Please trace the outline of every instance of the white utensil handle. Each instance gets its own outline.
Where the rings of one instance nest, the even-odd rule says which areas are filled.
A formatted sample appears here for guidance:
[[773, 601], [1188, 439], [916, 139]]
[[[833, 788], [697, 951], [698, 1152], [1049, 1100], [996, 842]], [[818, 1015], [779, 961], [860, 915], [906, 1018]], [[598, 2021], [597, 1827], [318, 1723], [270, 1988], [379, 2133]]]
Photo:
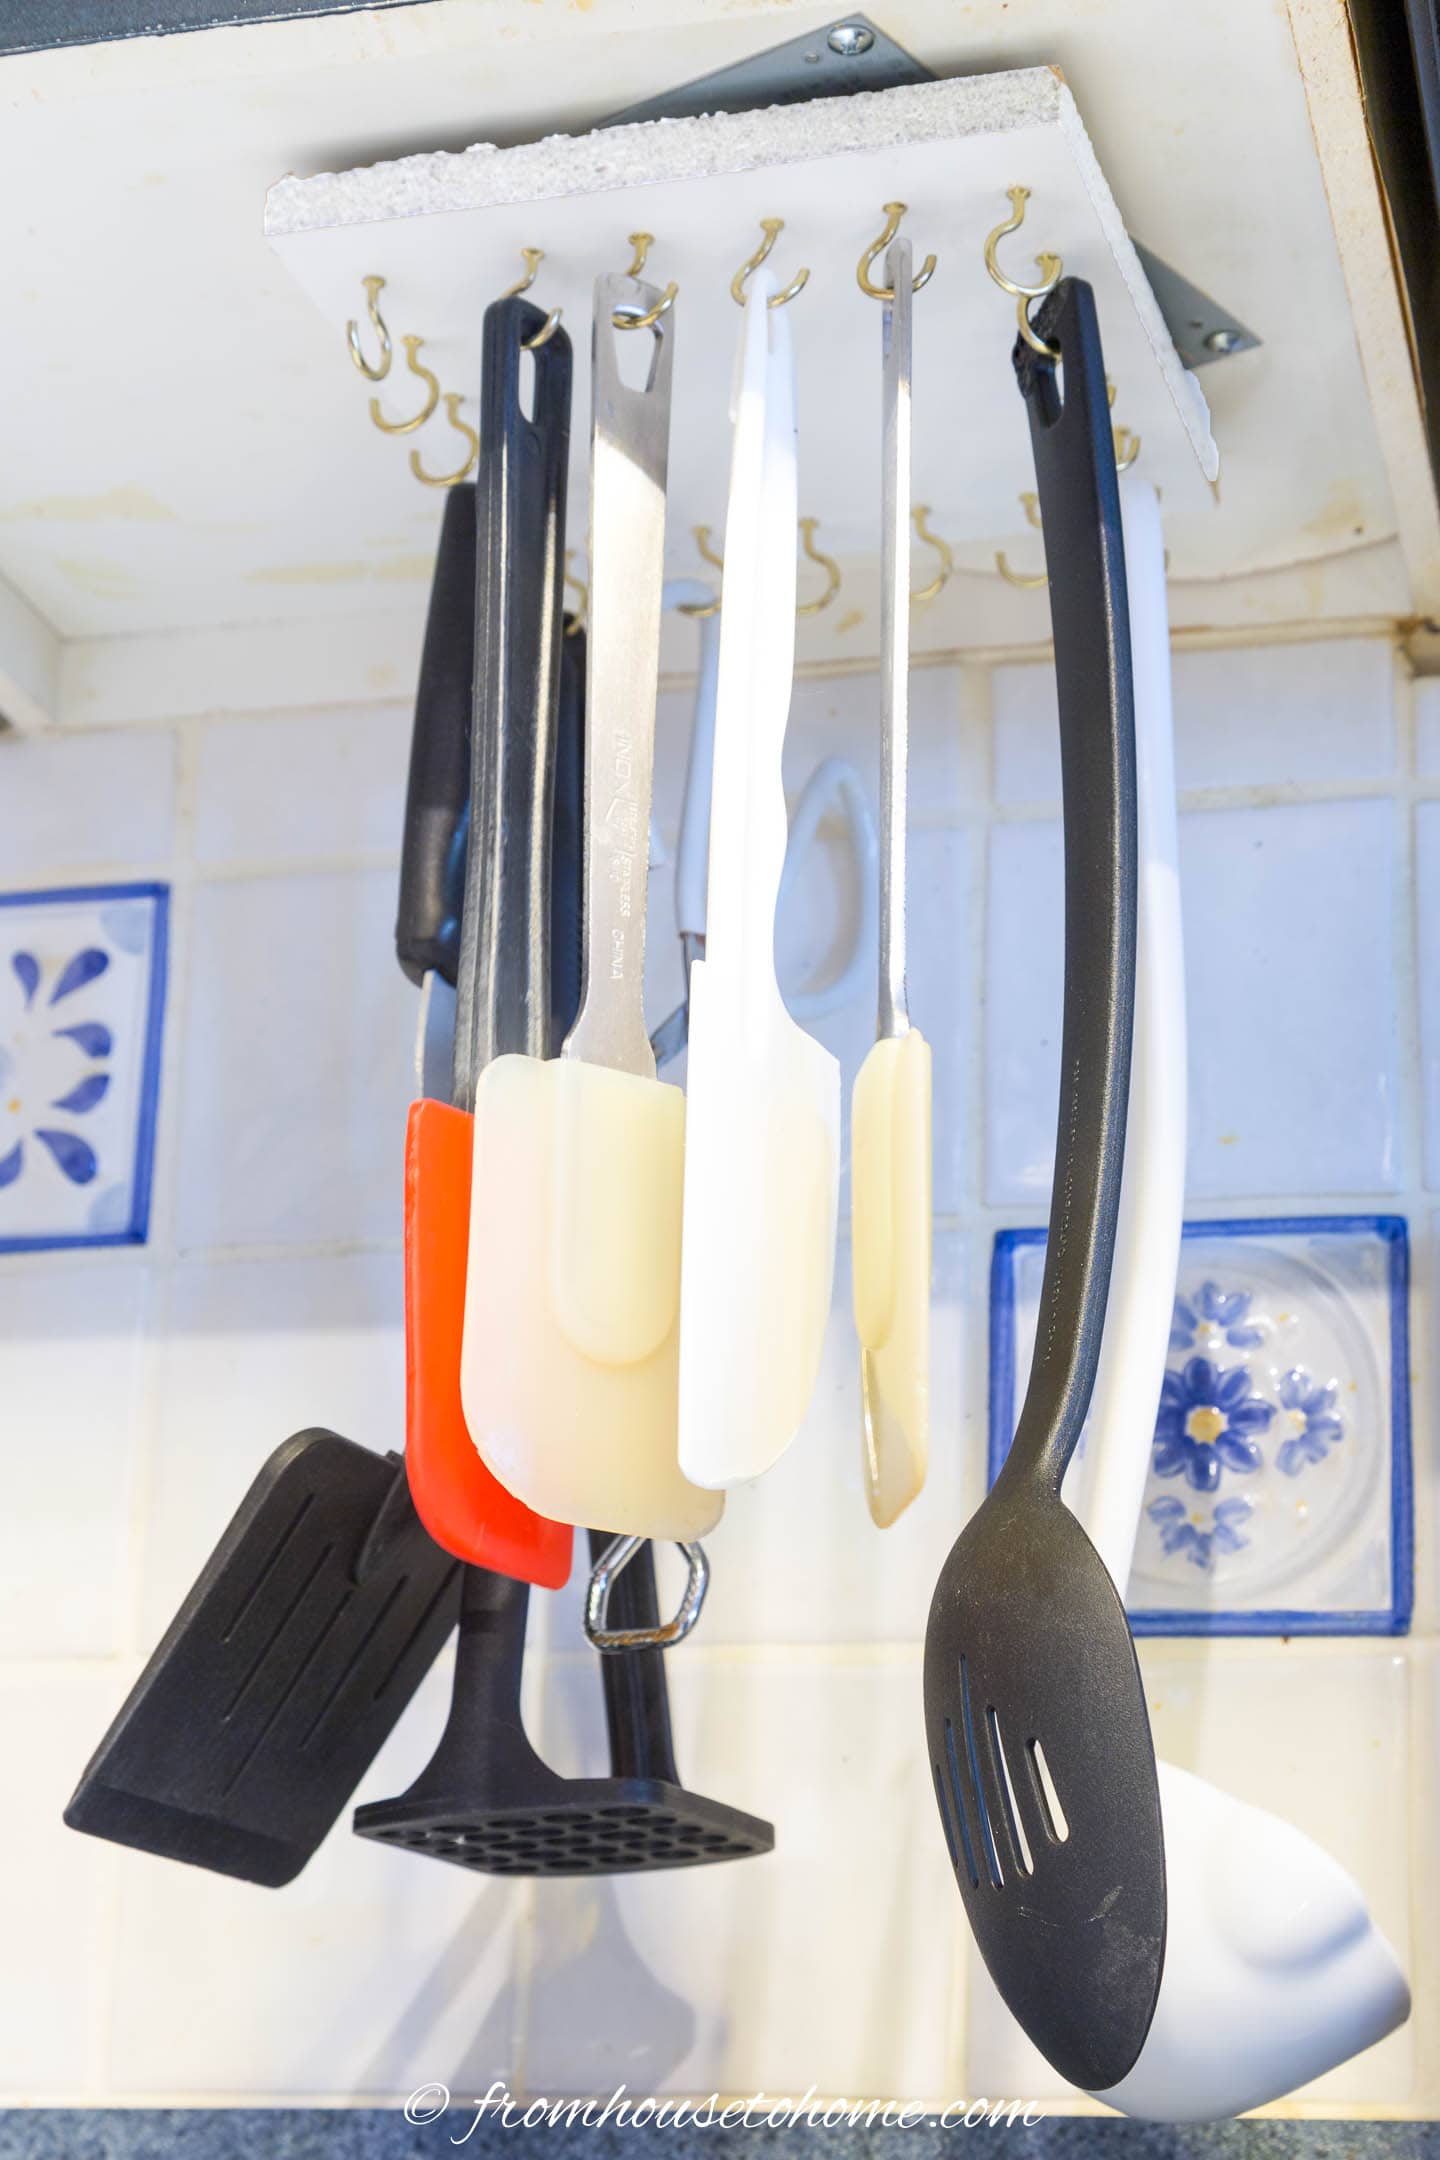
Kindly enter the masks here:
[[909, 1025], [905, 975], [906, 841], [908, 753], [909, 543], [911, 479], [911, 370], [912, 250], [910, 241], [897, 238], [886, 252], [885, 278], [892, 297], [883, 303], [881, 606], [882, 697], [880, 778], [881, 872], [879, 907], [880, 951], [878, 1033], [881, 1038], [904, 1034]]
[[774, 966], [775, 913], [788, 833], [781, 764], [793, 680], [797, 502], [795, 390], [788, 308], [769, 308], [776, 281], [763, 264], [750, 279], [741, 338], [726, 533], [712, 792], [705, 965], [708, 997], [732, 1008], [737, 1029], [761, 1031], [783, 1011]]
[[675, 879], [676, 928], [680, 936], [704, 937], [706, 931], [710, 816], [720, 656], [720, 617], [718, 613], [700, 619], [700, 653], [677, 853]]
[[1137, 735], [1139, 879], [1135, 1021], [1120, 1211], [1101, 1354], [1083, 1453], [1067, 1478], [1065, 1494], [1124, 1595], [1136, 1538], [1168, 1348], [1182, 1228], [1187, 1124], [1183, 940], [1179, 885], [1169, 638], [1162, 526], [1157, 491], [1143, 479], [1124, 476], [1121, 490]]

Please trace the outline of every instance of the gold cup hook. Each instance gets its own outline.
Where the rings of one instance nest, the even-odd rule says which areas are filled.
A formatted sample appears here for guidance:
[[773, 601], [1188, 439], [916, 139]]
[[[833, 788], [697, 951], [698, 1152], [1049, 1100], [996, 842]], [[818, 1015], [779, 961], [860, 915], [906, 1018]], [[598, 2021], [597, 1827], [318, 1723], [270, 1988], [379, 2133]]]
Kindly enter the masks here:
[[815, 546], [815, 534], [819, 520], [813, 517], [801, 517], [798, 522], [801, 539], [801, 550], [805, 557], [823, 569], [826, 574], [826, 588], [816, 599], [797, 603], [796, 612], [798, 616], [812, 616], [829, 607], [840, 590], [842, 575], [837, 562]]
[[987, 272], [997, 285], [1017, 300], [1017, 317], [1020, 334], [1033, 351], [1052, 360], [1060, 357], [1057, 350], [1041, 339], [1030, 323], [1028, 309], [1030, 302], [1043, 297], [1053, 289], [1063, 271], [1062, 257], [1048, 250], [1034, 258], [1044, 280], [1039, 286], [1022, 285], [1007, 275], [999, 265], [996, 252], [999, 240], [1020, 228], [1025, 218], [1025, 206], [1032, 191], [1022, 186], [1012, 186], [1006, 191], [1012, 207], [1012, 215], [991, 230], [984, 244], [984, 259]]
[[[765, 238], [760, 246], [739, 268], [730, 281], [731, 298], [742, 307], [746, 304], [746, 280], [768, 258], [784, 225], [784, 219], [767, 218], [760, 221]], [[810, 269], [802, 268], [787, 286], [769, 297], [768, 305], [771, 309], [787, 304], [803, 289], [810, 276]]]
[[[1044, 573], [1028, 576], [1016, 572], [1009, 566], [1005, 551], [997, 551], [994, 558], [997, 572], [1007, 583], [1019, 589], [1035, 589], [1049, 584], [1048, 575]], [[1018, 499], [1027, 522], [1037, 529], [1042, 529], [1038, 495], [1031, 490], [1020, 493]]]
[[424, 469], [418, 449], [412, 448], [410, 452], [410, 465], [415, 478], [427, 486], [446, 488], [459, 484], [467, 478], [478, 462], [480, 443], [478, 433], [460, 418], [459, 410], [462, 400], [461, 393], [446, 392], [443, 399], [450, 425], [467, 441], [468, 449], [464, 464], [453, 473], [446, 475], [433, 475]]
[[911, 605], [920, 604], [937, 597], [953, 573], [955, 568], [953, 552], [949, 544], [929, 527], [929, 505], [918, 504], [913, 507], [911, 515], [912, 525], [917, 539], [934, 550], [940, 558], [940, 570], [928, 585], [911, 593]]
[[367, 316], [378, 337], [381, 350], [381, 359], [378, 365], [370, 363], [365, 357], [360, 345], [358, 323], [353, 318], [348, 322], [346, 332], [347, 344], [353, 364], [369, 381], [383, 381], [389, 373], [392, 361], [392, 346], [389, 332], [379, 308], [378, 297], [386, 282], [383, 277], [373, 275], [363, 278]]
[[1027, 286], [1014, 281], [999, 266], [996, 252], [999, 240], [1021, 227], [1025, 218], [1025, 206], [1031, 192], [1027, 187], [1013, 186], [1006, 191], [1012, 205], [1012, 216], [994, 227], [984, 242], [984, 260], [988, 272], [994, 282], [1013, 297], [1029, 300], [1044, 297], [1053, 287], [1062, 273], [1063, 263], [1059, 256], [1047, 251], [1034, 258], [1044, 280], [1039, 286]]
[[[528, 291], [534, 282], [545, 253], [543, 249], [523, 246], [520, 251], [526, 266], [526, 275], [499, 295], [500, 300], [517, 297]], [[561, 319], [563, 308], [557, 307], [550, 311], [544, 324], [531, 338], [522, 341], [522, 348], [533, 352], [541, 348], [553, 335]]]
[[[893, 289], [876, 285], [869, 274], [875, 263], [896, 237], [901, 221], [908, 206], [900, 201], [884, 204], [886, 223], [879, 237], [864, 250], [857, 265], [856, 278], [861, 290], [870, 297], [885, 301], [894, 299]], [[937, 266], [937, 257], [932, 253], [927, 255], [921, 268], [912, 278], [912, 292], [918, 292], [932, 277]]]
[[[702, 560], [723, 573], [723, 558], [716, 553], [710, 544], [711, 528], [707, 525], [696, 525], [691, 531]], [[699, 619], [710, 618], [720, 611], [721, 602], [719, 598], [709, 603], [680, 603], [678, 612]]]
[[407, 365], [411, 372], [427, 385], [426, 401], [415, 416], [400, 422], [386, 420], [378, 397], [372, 397], [369, 402], [370, 415], [373, 425], [382, 432], [395, 435], [411, 433], [422, 426], [435, 412], [441, 396], [440, 384], [434, 374], [420, 362], [418, 355], [424, 341], [420, 336], [406, 335], [401, 339], [406, 355]]
[[[617, 329], [636, 330], [651, 328], [672, 308], [678, 295], [678, 285], [671, 280], [656, 304], [643, 313], [627, 313], [612, 310], [612, 322]], [[640, 230], [627, 236], [632, 251], [632, 261], [624, 275], [637, 280], [642, 276], [650, 248], [654, 243], [654, 235]]]

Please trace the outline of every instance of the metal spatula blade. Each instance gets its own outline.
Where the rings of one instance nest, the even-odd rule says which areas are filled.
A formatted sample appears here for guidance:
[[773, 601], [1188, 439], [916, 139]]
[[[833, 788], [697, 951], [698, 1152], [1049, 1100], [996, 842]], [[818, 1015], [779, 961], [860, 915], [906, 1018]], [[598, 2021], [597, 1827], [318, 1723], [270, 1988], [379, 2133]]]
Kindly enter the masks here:
[[966, 1910], [982, 1955], [1007, 2004], [1061, 2074], [1087, 2090], [1102, 2089], [1129, 2069], [1138, 2055], [1153, 2012], [1164, 1940], [1165, 1876], [1155, 1764], [1143, 1689], [1123, 1608], [1100, 1557], [1062, 1502], [1032, 1491], [1017, 1510], [985, 1506], [957, 1542], [936, 1588], [927, 1634], [924, 1686], [929, 1755], [941, 1817]]
[[275, 1888], [293, 1880], [327, 1834], [456, 1623], [461, 1568], [429, 1539], [411, 1508], [402, 1464], [319, 1428], [293, 1436], [271, 1455], [81, 1778], [63, 1819], [76, 1830]]

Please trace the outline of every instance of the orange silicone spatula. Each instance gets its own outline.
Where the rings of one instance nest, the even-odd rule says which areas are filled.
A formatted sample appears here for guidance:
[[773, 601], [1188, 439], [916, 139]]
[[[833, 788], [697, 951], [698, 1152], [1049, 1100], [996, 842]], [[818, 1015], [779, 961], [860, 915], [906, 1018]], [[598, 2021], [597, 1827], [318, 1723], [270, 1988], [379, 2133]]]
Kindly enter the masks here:
[[[485, 316], [481, 451], [473, 526], [447, 510], [426, 641], [416, 728], [467, 726], [470, 815], [458, 962], [452, 1104], [423, 1095], [411, 1105], [406, 1141], [405, 1248], [408, 1476], [416, 1509], [436, 1542], [471, 1564], [554, 1589], [569, 1579], [573, 1530], [536, 1514], [511, 1494], [478, 1455], [464, 1421], [459, 1385], [471, 1195], [474, 1085], [483, 1064], [500, 1049], [532, 1051], [548, 1046], [552, 943], [556, 991], [573, 999], [560, 1021], [568, 1027], [578, 986], [579, 837], [573, 812], [583, 736], [583, 660], [562, 646], [560, 590], [571, 367], [570, 342], [559, 330], [535, 351], [534, 417], [525, 419], [518, 399], [522, 341], [544, 325], [544, 315], [519, 298], [493, 304]], [[426, 762], [417, 743], [411, 781]], [[450, 829], [460, 826], [464, 806], [456, 801]], [[442, 995], [432, 977], [426, 998]]]

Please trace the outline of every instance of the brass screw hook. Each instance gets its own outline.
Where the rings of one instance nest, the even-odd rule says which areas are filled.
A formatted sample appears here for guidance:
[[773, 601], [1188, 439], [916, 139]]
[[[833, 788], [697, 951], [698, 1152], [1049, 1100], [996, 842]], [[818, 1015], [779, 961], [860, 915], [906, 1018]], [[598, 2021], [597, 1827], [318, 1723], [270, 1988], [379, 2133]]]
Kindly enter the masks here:
[[[869, 275], [875, 263], [895, 238], [908, 205], [899, 201], [885, 204], [886, 223], [879, 237], [864, 250], [857, 266], [856, 276], [860, 289], [868, 296], [885, 302], [894, 299], [893, 288], [877, 286]], [[921, 268], [912, 280], [912, 292], [918, 292], [932, 277], [937, 266], [937, 257], [932, 253], [927, 255]]]
[[911, 605], [924, 603], [939, 595], [955, 569], [953, 552], [949, 544], [929, 527], [929, 506], [921, 504], [912, 508], [912, 523], [916, 536], [921, 542], [935, 550], [940, 559], [940, 569], [930, 583], [911, 594]]
[[[1141, 438], [1123, 426], [1117, 426], [1112, 431], [1112, 444], [1116, 465], [1117, 474], [1126, 470], [1136, 462], [1141, 446]], [[1107, 406], [1113, 411], [1116, 400], [1116, 384], [1106, 377]]]
[[[528, 291], [535, 281], [539, 266], [544, 259], [545, 250], [523, 246], [520, 251], [526, 264], [526, 276], [498, 296], [503, 299], [519, 296]], [[553, 336], [564, 310], [559, 306], [550, 312], [541, 328], [530, 338], [522, 341], [522, 348], [533, 352], [541, 348]]]
[[412, 448], [410, 452], [410, 465], [415, 478], [427, 486], [447, 488], [458, 484], [467, 478], [478, 462], [480, 443], [478, 433], [460, 418], [459, 413], [462, 398], [460, 393], [446, 392], [443, 397], [450, 425], [466, 439], [468, 447], [465, 461], [459, 469], [448, 475], [433, 475], [424, 470], [418, 449]]
[[[705, 562], [723, 572], [724, 565], [723, 560], [710, 545], [710, 529], [708, 525], [697, 525], [691, 529], [698, 552]], [[720, 611], [721, 603], [719, 598], [709, 603], [681, 603], [677, 612], [699, 619], [712, 617]]]
[[[1048, 577], [1044, 572], [1031, 577], [1012, 571], [1004, 551], [997, 551], [995, 555], [996, 570], [1007, 583], [1019, 589], [1035, 589], [1049, 584]], [[1018, 499], [1028, 523], [1040, 530], [1041, 524], [1038, 496], [1033, 492], [1021, 492]]]
[[1020, 333], [1032, 350], [1049, 359], [1058, 359], [1060, 354], [1037, 335], [1029, 321], [1028, 302], [1045, 296], [1057, 283], [1064, 269], [1061, 257], [1047, 250], [1034, 258], [1044, 280], [1039, 286], [1024, 286], [1011, 279], [999, 266], [996, 251], [999, 240], [1023, 225], [1026, 205], [1031, 192], [1027, 187], [1013, 186], [1007, 192], [1012, 208], [1012, 216], [992, 229], [984, 244], [985, 267], [994, 282], [1017, 300], [1017, 314]]
[[[739, 305], [744, 306], [746, 302], [746, 280], [769, 256], [784, 225], [784, 219], [767, 218], [760, 221], [765, 237], [761, 245], [737, 270], [730, 283], [731, 298]], [[810, 276], [809, 268], [802, 268], [788, 286], [770, 296], [768, 304], [771, 309], [787, 304], [803, 289]]]
[[812, 616], [829, 607], [838, 593], [842, 580], [840, 568], [834, 560], [815, 546], [815, 534], [819, 521], [813, 517], [801, 517], [799, 521], [802, 553], [826, 572], [826, 589], [816, 599], [797, 604], [796, 613], [801, 616]]
[[381, 351], [381, 362], [376, 366], [366, 359], [360, 347], [358, 323], [352, 318], [347, 324], [346, 337], [351, 359], [356, 368], [368, 379], [376, 382], [384, 380], [390, 370], [392, 359], [392, 347], [389, 332], [379, 309], [378, 296], [386, 282], [383, 277], [371, 275], [362, 280], [366, 296], [366, 310], [369, 320], [379, 339]]
[[[617, 329], [636, 330], [651, 328], [672, 308], [678, 295], [678, 285], [671, 280], [657, 303], [644, 313], [625, 313], [612, 310], [612, 322]], [[642, 276], [650, 247], [654, 244], [654, 235], [644, 231], [627, 236], [633, 252], [631, 264], [624, 275], [637, 280]]]
[[424, 341], [420, 336], [407, 335], [402, 338], [409, 370], [427, 384], [426, 402], [414, 416], [401, 422], [391, 422], [384, 417], [379, 398], [373, 397], [369, 400], [370, 417], [376, 428], [388, 434], [407, 434], [421, 427], [435, 411], [441, 396], [440, 384], [434, 374], [419, 361], [418, 354]]

